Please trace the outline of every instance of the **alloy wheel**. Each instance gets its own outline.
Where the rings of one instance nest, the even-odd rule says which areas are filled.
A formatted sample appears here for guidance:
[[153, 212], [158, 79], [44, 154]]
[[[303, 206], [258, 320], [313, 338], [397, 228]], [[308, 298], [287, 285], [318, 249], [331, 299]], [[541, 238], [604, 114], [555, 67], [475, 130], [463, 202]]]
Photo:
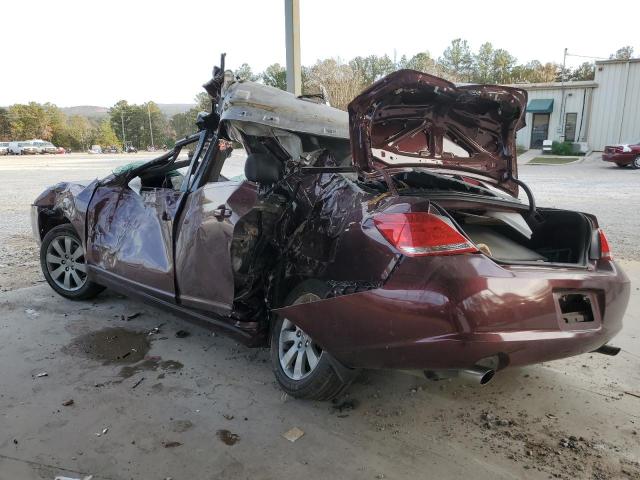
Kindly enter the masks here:
[[640, 155], [635, 157], [632, 163], [632, 167], [635, 169], [640, 169]]
[[66, 235], [62, 234], [52, 239], [47, 248], [46, 255], [46, 265], [48, 273], [57, 286], [68, 291], [75, 291], [80, 289], [87, 282], [87, 273], [84, 250], [78, 239], [70, 235]]
[[[280, 365], [283, 371], [290, 379], [298, 381], [303, 379], [313, 372], [319, 363], [322, 353], [322, 348], [314, 342], [312, 338], [289, 320], [285, 318], [282, 323], [279, 335], [279, 346], [278, 350]], [[298, 298], [293, 304], [307, 303], [313, 301], [320, 300], [315, 294], [305, 294]]]

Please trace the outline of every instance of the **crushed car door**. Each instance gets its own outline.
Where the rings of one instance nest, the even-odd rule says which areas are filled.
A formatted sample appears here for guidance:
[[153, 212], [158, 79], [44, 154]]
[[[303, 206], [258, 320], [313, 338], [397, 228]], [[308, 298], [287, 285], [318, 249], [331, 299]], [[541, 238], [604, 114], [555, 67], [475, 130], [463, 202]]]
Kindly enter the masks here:
[[114, 283], [169, 302], [175, 302], [175, 279], [173, 245], [174, 222], [182, 200], [186, 193], [182, 187], [182, 183], [204, 143], [201, 137], [195, 136], [190, 145], [198, 145], [189, 159], [188, 148], [177, 147], [174, 151], [122, 175], [122, 181], [98, 187], [92, 199], [88, 215], [87, 258], [98, 279], [106, 284]]
[[211, 160], [211, 168], [205, 170], [201, 179], [194, 187], [187, 198], [177, 226], [176, 255], [176, 280], [178, 288], [178, 300], [182, 305], [227, 316], [232, 310], [234, 294], [234, 278], [230, 255], [230, 248], [234, 227], [238, 220], [250, 210], [256, 202], [256, 185], [245, 180], [243, 175], [244, 157], [240, 154], [231, 155], [231, 145], [224, 140], [220, 140]]

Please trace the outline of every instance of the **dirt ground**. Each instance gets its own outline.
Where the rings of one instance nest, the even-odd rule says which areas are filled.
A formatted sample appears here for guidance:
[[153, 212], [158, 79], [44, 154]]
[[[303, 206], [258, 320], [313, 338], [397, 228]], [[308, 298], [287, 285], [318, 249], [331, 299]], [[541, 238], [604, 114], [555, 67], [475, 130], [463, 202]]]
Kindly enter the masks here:
[[[93, 475], [95, 479], [201, 479], [344, 478], [367, 479], [438, 478], [510, 479], [531, 478], [640, 479], [640, 289], [640, 267], [635, 242], [638, 226], [632, 220], [640, 192], [631, 185], [640, 172], [611, 168], [594, 159], [568, 166], [520, 166], [520, 176], [532, 186], [540, 205], [575, 208], [596, 213], [608, 233], [614, 252], [632, 280], [632, 296], [623, 332], [612, 342], [624, 348], [616, 358], [594, 354], [501, 372], [484, 388], [469, 386], [458, 380], [432, 382], [397, 372], [365, 371], [344, 397], [330, 403], [297, 401], [282, 394], [272, 377], [266, 351], [249, 349], [165, 313], [106, 291], [93, 302], [70, 302], [58, 296], [42, 281], [35, 247], [29, 237], [28, 205], [45, 186], [61, 180], [85, 179], [106, 174], [113, 167], [132, 160], [131, 155], [110, 159], [73, 156], [66, 157], [0, 158], [0, 167], [6, 187], [0, 193], [0, 480], [47, 479]], [[293, 443], [282, 436], [294, 427], [305, 433]]]

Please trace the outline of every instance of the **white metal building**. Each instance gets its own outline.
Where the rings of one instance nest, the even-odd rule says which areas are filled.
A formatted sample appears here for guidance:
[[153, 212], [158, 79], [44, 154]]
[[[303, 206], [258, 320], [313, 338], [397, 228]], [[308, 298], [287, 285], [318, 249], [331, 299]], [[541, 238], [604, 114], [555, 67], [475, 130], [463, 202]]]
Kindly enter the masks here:
[[594, 81], [557, 82], [547, 83], [513, 85], [528, 91], [529, 97], [526, 116], [527, 126], [518, 132], [517, 141], [518, 146], [524, 148], [541, 148], [543, 140], [582, 142], [588, 149], [602, 151], [606, 145], [635, 142], [640, 141], [640, 58], [627, 61], [611, 60], [596, 62], [596, 71]]

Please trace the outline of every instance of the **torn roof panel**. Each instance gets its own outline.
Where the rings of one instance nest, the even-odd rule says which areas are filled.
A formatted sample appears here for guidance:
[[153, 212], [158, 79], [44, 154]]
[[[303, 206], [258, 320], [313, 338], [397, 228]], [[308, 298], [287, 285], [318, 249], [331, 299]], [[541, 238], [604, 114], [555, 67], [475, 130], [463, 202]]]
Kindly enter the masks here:
[[223, 93], [221, 104], [221, 121], [237, 120], [255, 123], [287, 130], [306, 133], [321, 136], [349, 139], [348, 113], [330, 106], [298, 98], [292, 94], [276, 88], [252, 82], [237, 81], [229, 85]]

